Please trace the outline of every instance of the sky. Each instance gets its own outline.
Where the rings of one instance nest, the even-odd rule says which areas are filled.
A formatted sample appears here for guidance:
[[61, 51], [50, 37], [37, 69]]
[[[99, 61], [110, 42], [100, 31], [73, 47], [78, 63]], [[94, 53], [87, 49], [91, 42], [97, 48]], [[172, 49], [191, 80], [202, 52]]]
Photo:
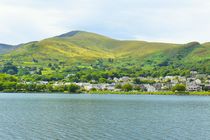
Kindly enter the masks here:
[[210, 42], [210, 0], [0, 0], [0, 42], [8, 44], [16, 44], [39, 40], [50, 37], [55, 36], [74, 30], [79, 30], [93, 32], [111, 37], [117, 39], [126, 39], [151, 41], [160, 42], [185, 43], [192, 41], [206, 42]]

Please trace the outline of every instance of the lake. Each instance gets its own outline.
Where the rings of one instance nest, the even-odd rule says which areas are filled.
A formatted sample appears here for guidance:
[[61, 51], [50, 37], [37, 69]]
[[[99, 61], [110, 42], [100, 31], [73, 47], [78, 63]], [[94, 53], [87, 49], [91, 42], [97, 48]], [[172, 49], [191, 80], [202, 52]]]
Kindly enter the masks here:
[[133, 95], [92, 95], [82, 94], [78, 95], [60, 94], [0, 94], [0, 139], [7, 140], [31, 140], [29, 139], [45, 140], [49, 139], [56, 140], [142, 140], [201, 140], [210, 139], [210, 97], [194, 96], [167, 96]]

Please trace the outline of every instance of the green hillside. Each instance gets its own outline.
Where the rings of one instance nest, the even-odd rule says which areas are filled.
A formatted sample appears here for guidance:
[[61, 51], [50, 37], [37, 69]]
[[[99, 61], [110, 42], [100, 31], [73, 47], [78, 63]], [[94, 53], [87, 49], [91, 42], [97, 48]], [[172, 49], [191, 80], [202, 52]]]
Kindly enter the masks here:
[[[142, 73], [151, 74], [151, 73], [156, 76], [162, 76], [158, 73], [156, 75], [153, 72], [160, 71], [161, 73], [176, 74], [181, 71], [183, 75], [191, 70], [196, 70], [207, 73], [210, 73], [210, 43], [200, 44], [197, 42], [193, 42], [186, 44], [177, 44], [161, 43], [140, 41], [122, 40], [117, 40], [104, 36], [93, 33], [78, 31], [74, 31], [62, 35], [50, 38], [35, 42], [24, 44], [15, 49], [11, 49], [8, 51], [2, 51], [1, 60], [1, 64], [12, 62], [15, 66], [35, 67], [39, 68], [40, 67], [44, 68], [43, 73], [52, 73], [55, 71], [63, 73], [64, 71], [68, 72], [77, 71], [72, 69], [76, 67], [79, 72], [81, 68], [87, 70], [96, 70], [98, 69], [103, 71], [110, 70], [120, 70], [122, 74], [124, 68], [128, 75], [130, 73], [134, 73], [137, 75], [141, 75]], [[55, 66], [53, 69], [51, 65]], [[3, 50], [1, 46], [0, 50]], [[178, 69], [175, 73], [175, 69]]]
[[131, 57], [140, 58], [156, 53], [162, 52], [181, 47], [181, 45], [161, 43], [152, 43], [141, 41], [121, 41], [112, 39], [107, 37], [92, 33], [78, 31], [76, 32], [72, 32], [59, 36], [43, 40], [38, 42], [34, 42], [22, 45], [21, 47], [9, 53], [5, 54], [3, 58], [7, 60], [11, 59], [16, 62], [16, 61], [21, 62], [31, 62], [33, 58], [41, 61], [40, 63], [48, 61], [52, 61], [58, 59], [61, 61], [65, 61], [71, 63], [79, 60], [94, 60], [98, 58], [104, 59], [109, 58], [118, 59]]

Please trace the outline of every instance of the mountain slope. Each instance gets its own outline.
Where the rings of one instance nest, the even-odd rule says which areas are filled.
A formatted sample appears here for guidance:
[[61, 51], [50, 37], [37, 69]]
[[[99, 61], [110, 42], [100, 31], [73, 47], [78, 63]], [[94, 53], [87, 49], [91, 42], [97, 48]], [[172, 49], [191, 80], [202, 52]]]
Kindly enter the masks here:
[[18, 47], [16, 46], [15, 46], [4, 44], [0, 44], [0, 54], [8, 53], [9, 52], [15, 49], [16, 48]]
[[174, 44], [158, 43], [152, 43], [141, 41], [122, 41], [116, 40], [100, 35], [92, 33], [78, 31], [74, 31], [69, 33], [55, 37], [47, 39], [37, 42], [30, 43], [23, 45], [19, 48], [5, 55], [7, 59], [13, 58], [25, 61], [29, 61], [32, 57], [43, 60], [48, 60], [49, 58], [54, 59], [72, 59], [76, 58], [85, 59], [89, 60], [99, 58], [122, 58], [132, 56], [141, 57], [162, 51], [166, 51], [170, 49], [175, 48], [182, 47], [179, 45]]
[[21, 65], [39, 65], [46, 66], [46, 64], [63, 62], [66, 66], [78, 63], [83, 63], [90, 64], [100, 59], [113, 59], [115, 63], [109, 65], [123, 67], [127, 65], [133, 65], [139, 67], [146, 67], [153, 68], [157, 66], [161, 67], [173, 65], [179, 67], [185, 67], [189, 69], [193, 68], [194, 66], [198, 68], [201, 67], [210, 68], [210, 43], [200, 44], [197, 42], [193, 42], [186, 44], [178, 44], [162, 43], [139, 41], [129, 41], [117, 40], [101, 35], [93, 33], [81, 31], [74, 31], [58, 36], [42, 40], [37, 42], [33, 42], [21, 45], [21, 46], [11, 51], [2, 51], [7, 53], [1, 56], [2, 61], [12, 61], [16, 64]]

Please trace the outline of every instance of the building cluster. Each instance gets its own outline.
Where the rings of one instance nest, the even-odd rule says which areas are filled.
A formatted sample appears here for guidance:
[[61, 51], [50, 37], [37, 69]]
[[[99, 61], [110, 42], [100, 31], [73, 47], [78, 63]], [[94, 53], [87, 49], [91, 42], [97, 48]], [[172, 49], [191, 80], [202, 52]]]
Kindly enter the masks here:
[[[197, 91], [210, 90], [210, 75], [204, 74], [200, 74], [196, 71], [192, 71], [190, 77], [178, 76], [169, 76], [157, 78], [147, 77], [130, 78], [130, 77], [113, 78], [113, 83], [103, 83], [97, 84], [90, 83], [74, 83], [75, 84], [79, 86], [83, 89], [87, 91], [94, 90], [105, 90], [114, 91], [118, 91], [122, 90], [116, 85], [120, 85], [122, 86], [129, 83], [130, 84], [134, 87], [135, 87], [134, 90], [137, 89], [148, 92], [166, 91], [170, 91], [174, 86], [178, 84], [182, 84], [186, 86], [186, 91]], [[57, 82], [53, 84], [55, 86], [68, 85], [73, 83], [71, 83]], [[48, 84], [48, 82], [44, 81], [40, 81], [39, 84]], [[136, 83], [135, 84], [134, 79], [139, 79], [140, 83]]]

